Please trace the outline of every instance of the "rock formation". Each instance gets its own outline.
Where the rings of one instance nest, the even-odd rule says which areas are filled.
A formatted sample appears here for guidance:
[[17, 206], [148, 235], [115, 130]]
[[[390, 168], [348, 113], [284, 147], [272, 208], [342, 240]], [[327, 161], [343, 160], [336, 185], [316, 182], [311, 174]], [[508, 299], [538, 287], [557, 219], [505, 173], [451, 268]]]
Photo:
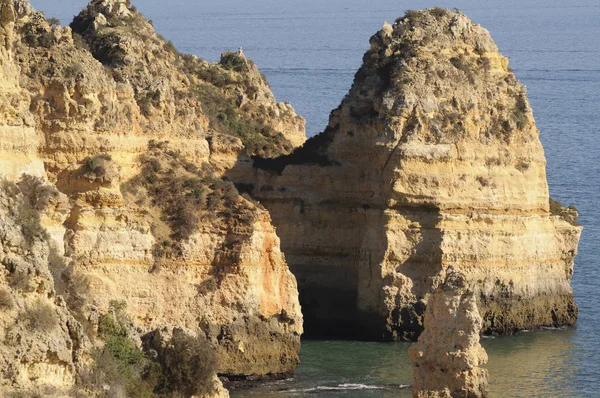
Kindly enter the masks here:
[[417, 12], [411, 11], [373, 36], [351, 90], [331, 116], [327, 129], [290, 155], [275, 159], [240, 159], [237, 166], [227, 174], [235, 181], [244, 182], [253, 196], [269, 209], [282, 241], [282, 248], [298, 281], [307, 333], [385, 340], [412, 340], [421, 332], [427, 297], [442, 280], [443, 271], [451, 265], [464, 274], [472, 288], [484, 321], [483, 333], [504, 334], [547, 326], [573, 325], [578, 315], [570, 282], [581, 228], [576, 221], [577, 212], [550, 201], [546, 178], [544, 153], [523, 84], [519, 83], [487, 31], [460, 13], [436, 8]]
[[478, 310], [473, 292], [469, 290], [462, 275], [450, 271], [442, 284], [430, 295], [424, 319], [424, 330], [414, 345], [409, 350], [409, 355], [414, 367], [414, 396], [418, 398], [487, 397], [487, 371], [478, 367], [487, 363], [487, 354], [479, 342], [481, 329], [483, 322]]
[[66, 197], [50, 186], [41, 183], [33, 177], [28, 177], [18, 184], [3, 182], [0, 191], [0, 335], [2, 339], [0, 346], [0, 395], [6, 396], [15, 391], [47, 393], [46, 389], [67, 392], [74, 387], [78, 372], [82, 369], [89, 355], [89, 343], [81, 325], [71, 314], [63, 297], [57, 294], [51, 268], [60, 268], [63, 264], [58, 249], [41, 224], [48, 226], [61, 223], [66, 216], [65, 207]]
[[[304, 142], [304, 122], [288, 104], [276, 103], [266, 81], [252, 61], [240, 54], [224, 53], [220, 62], [213, 64], [177, 52], [128, 1], [95, 0], [75, 18], [70, 28], [52, 25], [25, 0], [2, 0], [0, 4], [0, 69], [0, 177], [10, 186], [30, 181], [56, 190], [56, 198], [41, 207], [34, 245], [23, 250], [12, 208], [25, 199], [21, 193], [12, 198], [3, 193], [0, 209], [0, 261], [3, 265], [0, 286], [10, 299], [11, 309], [0, 321], [1, 332], [18, 342], [12, 347], [2, 345], [2, 386], [17, 391], [51, 385], [64, 392], [78, 387], [77, 380], [95, 364], [94, 351], [102, 348], [101, 324], [116, 303], [126, 302], [127, 335], [140, 344], [140, 337], [160, 329], [180, 329], [189, 335], [205, 337], [217, 352], [219, 374], [255, 378], [290, 373], [297, 367], [302, 321], [295, 278], [289, 270], [268, 212], [250, 197], [242, 197], [232, 183], [220, 177], [242, 155], [281, 156]], [[41, 340], [36, 331], [26, 334], [27, 321], [20, 321], [10, 331], [8, 325], [39, 304], [50, 311], [57, 326]], [[24, 269], [33, 278], [28, 288], [11, 289], [14, 274]], [[21, 346], [39, 338], [29, 351]], [[215, 382], [220, 397], [227, 393]]]
[[[142, 344], [160, 332], [174, 339], [178, 332], [216, 352], [219, 368], [211, 370], [212, 396], [227, 394], [213, 374], [257, 378], [290, 373], [296, 368], [303, 323], [296, 283], [281, 249], [298, 277], [308, 328], [356, 337], [399, 340], [415, 338], [422, 330], [427, 298], [443, 280], [450, 265], [464, 275], [482, 315], [484, 332], [505, 334], [527, 328], [573, 324], [577, 314], [570, 283], [581, 228], [576, 223], [577, 212], [549, 200], [543, 152], [523, 85], [519, 84], [486, 31], [461, 14], [438, 9], [411, 13], [375, 34], [353, 86], [322, 134], [304, 143], [304, 122], [287, 103], [276, 103], [263, 76], [243, 52], [223, 54], [215, 65], [177, 52], [127, 0], [94, 0], [66, 27], [50, 24], [24, 0], [0, 0], [0, 177], [4, 180], [0, 193], [0, 334], [1, 393], [54, 389], [41, 394], [123, 394], [138, 385], [85, 384], [91, 374], [122, 377], [106, 360], [127, 353], [139, 370], [161, 360], [162, 349], [141, 353]], [[161, 348], [176, 346], [170, 339]]]

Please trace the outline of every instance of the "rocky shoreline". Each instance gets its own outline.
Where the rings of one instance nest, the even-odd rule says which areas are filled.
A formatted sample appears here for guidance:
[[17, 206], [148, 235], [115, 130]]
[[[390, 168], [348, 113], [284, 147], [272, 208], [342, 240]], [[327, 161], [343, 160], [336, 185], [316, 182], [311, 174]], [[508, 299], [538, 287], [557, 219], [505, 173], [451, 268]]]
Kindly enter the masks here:
[[[351, 90], [331, 116], [324, 132], [306, 141], [305, 122], [289, 104], [277, 103], [264, 76], [244, 52], [224, 53], [216, 64], [179, 53], [129, 1], [93, 0], [66, 28], [33, 9], [27, 0], [0, 0], [0, 277], [0, 394], [42, 394], [46, 396], [229, 396], [221, 382], [238, 389], [259, 381], [289, 377], [299, 364], [300, 336], [411, 342], [424, 335], [420, 350], [435, 352], [436, 333], [428, 329], [429, 304], [457, 271], [468, 288], [468, 309], [454, 315], [469, 314], [471, 338], [483, 334], [506, 335], [539, 328], [574, 325], [578, 312], [570, 283], [581, 230], [574, 210], [549, 199], [544, 153], [525, 92], [487, 31], [460, 13], [437, 8], [408, 13], [373, 36]], [[412, 360], [425, 366], [415, 353]]]

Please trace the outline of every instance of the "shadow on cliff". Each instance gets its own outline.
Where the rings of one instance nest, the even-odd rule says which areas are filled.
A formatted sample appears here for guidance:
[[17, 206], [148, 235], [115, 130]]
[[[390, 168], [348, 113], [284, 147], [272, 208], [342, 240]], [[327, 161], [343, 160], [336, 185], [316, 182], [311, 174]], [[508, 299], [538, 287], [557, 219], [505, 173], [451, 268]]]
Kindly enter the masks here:
[[389, 315], [387, 324], [390, 339], [397, 341], [415, 341], [423, 330], [423, 322], [427, 301], [427, 295], [433, 291], [440, 282], [443, 273], [442, 258], [442, 251], [443, 233], [439, 225], [442, 218], [438, 208], [430, 206], [414, 208], [407, 208], [395, 210], [411, 224], [419, 227], [410, 227], [404, 232], [407, 239], [414, 243], [407, 260], [395, 264], [396, 277], [388, 276], [385, 281], [385, 285], [398, 287], [398, 292], [395, 298], [395, 306]]
[[[282, 248], [292, 272], [297, 277], [300, 301], [304, 318], [304, 338], [380, 341], [413, 341], [422, 332], [426, 298], [442, 269], [442, 232], [439, 227], [441, 217], [439, 209], [434, 206], [388, 208], [384, 205], [340, 203], [330, 204], [346, 211], [354, 210], [357, 218], [356, 227], [362, 230], [349, 232], [357, 242], [356, 253], [346, 253], [340, 247], [340, 258], [332, 258], [332, 251], [325, 250], [319, 254], [319, 247], [311, 247], [307, 256], [296, 237], [292, 243], [285, 233], [278, 233]], [[339, 165], [327, 157], [327, 149], [335, 133], [335, 128], [314, 137], [292, 154], [274, 159], [263, 159], [240, 156], [236, 165], [225, 174], [225, 178], [232, 180], [241, 193], [246, 193], [258, 200], [271, 212], [274, 226], [282, 232], [292, 224], [303, 224], [308, 234], [321, 233], [314, 224], [319, 222], [305, 199], [296, 196], [310, 194], [305, 192], [293, 192], [285, 186], [287, 177], [280, 178], [288, 165], [307, 165], [327, 168]], [[404, 224], [410, 226], [402, 230], [410, 246], [408, 256], [404, 261], [406, 254], [390, 258], [390, 253], [408, 249], [392, 247], [387, 235], [399, 232], [389, 230], [389, 223], [395, 215], [405, 218]], [[276, 214], [271, 211], [276, 207], [280, 210], [288, 210], [294, 214]], [[317, 262], [310, 264], [305, 261], [315, 256], [320, 256]], [[326, 205], [318, 201], [312, 204], [322, 209]], [[313, 241], [326, 242], [326, 235]], [[340, 220], [340, 225], [347, 224], [349, 220]], [[329, 267], [323, 265], [330, 257]], [[337, 228], [342, 234], [344, 228]], [[327, 229], [322, 233], [332, 233]]]

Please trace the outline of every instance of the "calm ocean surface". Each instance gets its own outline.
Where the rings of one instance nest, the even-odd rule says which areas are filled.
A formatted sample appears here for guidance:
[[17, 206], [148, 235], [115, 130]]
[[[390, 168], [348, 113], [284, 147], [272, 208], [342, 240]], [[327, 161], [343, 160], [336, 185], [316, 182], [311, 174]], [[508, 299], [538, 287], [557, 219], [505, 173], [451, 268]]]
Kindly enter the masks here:
[[[552, 196], [565, 204], [574, 204], [581, 212], [580, 220], [584, 227], [573, 283], [581, 316], [575, 329], [522, 334], [516, 337], [484, 340], [489, 356], [490, 386], [493, 397], [600, 397], [600, 283], [596, 260], [600, 257], [600, 219], [598, 212], [600, 189], [600, 0], [546, 1], [511, 0], [500, 2], [465, 0], [431, 2], [427, 1], [289, 0], [133, 0], [134, 4], [153, 22], [158, 31], [176, 44], [179, 50], [213, 61], [218, 59], [220, 52], [242, 47], [266, 75], [278, 100], [291, 102], [297, 111], [306, 118], [308, 135], [319, 133], [326, 124], [330, 110], [336, 107], [347, 92], [368, 45], [368, 38], [379, 29], [385, 20], [392, 22], [406, 10], [438, 6], [459, 9], [489, 30], [503, 54], [510, 57], [510, 63], [518, 78], [526, 84], [548, 160], [548, 177]], [[303, 343], [302, 363], [294, 379], [271, 384], [255, 390], [233, 393], [234, 397], [290, 397], [313, 396], [377, 397], [411, 397], [410, 391], [398, 389], [399, 385], [412, 384], [412, 371], [406, 355], [408, 344], [307, 341]], [[61, 19], [66, 25], [85, 4], [86, 0], [30, 0], [36, 8]]]

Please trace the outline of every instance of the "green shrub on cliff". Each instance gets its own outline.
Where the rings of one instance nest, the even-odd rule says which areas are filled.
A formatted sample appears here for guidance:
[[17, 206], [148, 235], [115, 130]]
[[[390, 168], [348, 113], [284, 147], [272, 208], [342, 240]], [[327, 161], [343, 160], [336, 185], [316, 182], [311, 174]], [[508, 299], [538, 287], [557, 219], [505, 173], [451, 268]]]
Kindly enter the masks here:
[[[125, 314], [126, 303], [121, 301], [111, 301], [108, 312], [100, 317], [98, 327], [98, 335], [105, 343], [104, 348], [95, 353], [95, 364], [89, 371], [82, 374], [82, 381], [83, 385], [93, 390], [106, 391], [106, 397], [118, 396], [120, 391], [128, 397], [135, 398], [147, 398], [155, 396], [154, 391], [159, 379], [160, 373], [158, 364], [147, 358], [143, 351], [136, 345], [129, 332], [131, 322]], [[109, 391], [105, 390], [104, 385], [109, 385]]]
[[[239, 95], [234, 96], [226, 93], [216, 85], [199, 82], [195, 87], [195, 92], [209, 120], [211, 128], [222, 133], [240, 138], [245, 147], [248, 154], [268, 158], [292, 151], [292, 145], [283, 135], [265, 122], [267, 115], [260, 117], [250, 114], [241, 108], [239, 102]], [[206, 75], [210, 78], [217, 78], [217, 84], [224, 84], [223, 75], [216, 72]], [[250, 84], [244, 90], [250, 96], [257, 88]]]
[[53, 47], [57, 40], [55, 34], [51, 31], [47, 31], [42, 27], [32, 22], [26, 22], [22, 27], [20, 31], [21, 37], [21, 41], [26, 45], [33, 48], [37, 47], [41, 47], [47, 49]]
[[94, 366], [86, 372], [82, 373], [82, 385], [93, 391], [105, 391], [103, 397], [126, 396], [131, 398], [172, 397], [178, 396], [187, 397], [212, 391], [212, 378], [216, 374], [217, 364], [216, 354], [210, 344], [203, 337], [193, 337], [181, 332], [175, 333], [172, 339], [153, 350], [146, 347], [153, 355], [149, 356], [133, 341], [131, 320], [125, 315], [126, 303], [122, 301], [111, 301], [108, 312], [100, 317], [98, 325], [98, 335], [105, 343], [104, 348], [96, 352]]
[[173, 393], [180, 393], [185, 396], [198, 395], [208, 393], [212, 391], [212, 380], [217, 370], [217, 358], [214, 350], [208, 342], [201, 336], [195, 337], [182, 333], [175, 333], [168, 345], [164, 350], [160, 359], [163, 372], [163, 380], [162, 391], [170, 395]]
[[239, 73], [245, 73], [249, 71], [248, 60], [244, 57], [236, 53], [226, 52], [221, 55], [220, 64], [226, 69], [235, 71]]

